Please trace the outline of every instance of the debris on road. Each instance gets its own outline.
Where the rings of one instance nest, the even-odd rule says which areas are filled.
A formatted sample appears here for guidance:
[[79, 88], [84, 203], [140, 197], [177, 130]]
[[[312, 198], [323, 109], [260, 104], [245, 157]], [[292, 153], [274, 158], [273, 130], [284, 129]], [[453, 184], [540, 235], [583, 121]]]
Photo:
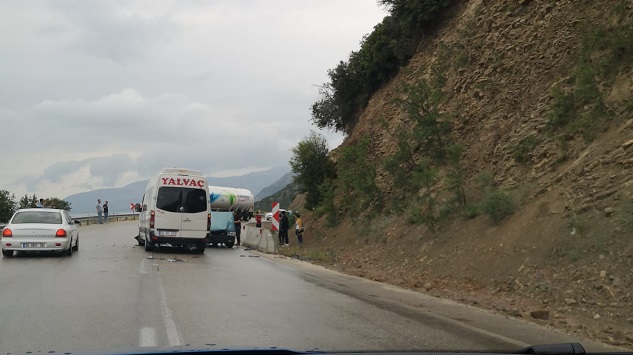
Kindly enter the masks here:
[[174, 258], [172, 259], [167, 259], [168, 262], [186, 262], [187, 260], [182, 259], [178, 258]]

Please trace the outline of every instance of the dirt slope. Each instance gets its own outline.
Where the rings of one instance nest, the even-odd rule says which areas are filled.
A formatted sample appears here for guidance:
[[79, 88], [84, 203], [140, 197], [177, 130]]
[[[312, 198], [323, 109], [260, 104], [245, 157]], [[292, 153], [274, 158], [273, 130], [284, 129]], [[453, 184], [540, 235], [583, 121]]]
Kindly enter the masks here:
[[[513, 215], [494, 225], [486, 215], [470, 219], [458, 214], [443, 222], [437, 233], [431, 233], [425, 226], [408, 224], [402, 215], [386, 214], [356, 225], [346, 219], [332, 229], [312, 214], [304, 214], [306, 246], [301, 250], [291, 248], [288, 253], [313, 260], [342, 271], [468, 303], [622, 346], [633, 347], [633, 307], [631, 303], [633, 288], [633, 73], [631, 57], [619, 63], [610, 81], [596, 75], [597, 88], [606, 108], [599, 129], [592, 127], [590, 140], [576, 131], [554, 131], [546, 125], [555, 100], [554, 87], [570, 90], [584, 37], [598, 27], [612, 28], [633, 23], [631, 1], [514, 0], [500, 1], [473, 0], [462, 2], [437, 34], [423, 42], [407, 73], [444, 61], [447, 80], [442, 90], [448, 97], [441, 109], [450, 115], [454, 138], [466, 148], [462, 161], [469, 183], [466, 196], [472, 201], [482, 197], [475, 180], [486, 171], [496, 185], [510, 190], [517, 208]], [[393, 127], [407, 119], [392, 103], [401, 82], [415, 79], [412, 74], [400, 74], [372, 98], [355, 129], [344, 144], [352, 144], [361, 137], [369, 135], [373, 149], [370, 158], [378, 164], [395, 151], [395, 141], [378, 122], [385, 117]], [[536, 143], [517, 161], [517, 146], [527, 136], [536, 137]], [[379, 169], [377, 179], [382, 190], [390, 190], [389, 173]], [[290, 209], [300, 209], [303, 201], [299, 197]], [[597, 63], [601, 57], [599, 52], [591, 57]]]

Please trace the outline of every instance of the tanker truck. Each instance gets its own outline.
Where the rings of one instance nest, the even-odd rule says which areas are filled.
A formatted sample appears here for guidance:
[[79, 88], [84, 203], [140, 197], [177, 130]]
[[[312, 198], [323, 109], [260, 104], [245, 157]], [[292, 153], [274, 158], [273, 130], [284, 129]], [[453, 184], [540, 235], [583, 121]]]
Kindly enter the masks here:
[[254, 209], [254, 196], [252, 192], [246, 189], [225, 187], [212, 186], [208, 186], [210, 200], [210, 209], [213, 211], [236, 211], [241, 214], [243, 220], [248, 220], [252, 217]]

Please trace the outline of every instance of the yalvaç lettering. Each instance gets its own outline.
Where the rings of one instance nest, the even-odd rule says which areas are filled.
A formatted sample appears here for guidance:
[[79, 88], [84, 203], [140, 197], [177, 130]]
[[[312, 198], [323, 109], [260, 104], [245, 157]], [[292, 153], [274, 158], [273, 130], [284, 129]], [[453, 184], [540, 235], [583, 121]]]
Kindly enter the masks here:
[[195, 187], [204, 188], [205, 186], [204, 180], [199, 180], [184, 178], [169, 178], [163, 177], [161, 178], [163, 186], [164, 185], [168, 185], [187, 186]]

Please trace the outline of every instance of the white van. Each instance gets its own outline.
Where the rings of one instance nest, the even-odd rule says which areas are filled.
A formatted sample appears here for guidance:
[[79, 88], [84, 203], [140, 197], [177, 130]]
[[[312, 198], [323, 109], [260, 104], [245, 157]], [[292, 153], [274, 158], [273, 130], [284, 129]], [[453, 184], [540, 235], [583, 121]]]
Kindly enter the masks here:
[[142, 204], [136, 208], [140, 213], [138, 243], [145, 246], [145, 251], [150, 251], [156, 246], [163, 244], [169, 244], [173, 246], [186, 247], [198, 253], [203, 253], [208, 242], [211, 217], [206, 178], [199, 171], [177, 168], [167, 168], [149, 181], [143, 197]]

